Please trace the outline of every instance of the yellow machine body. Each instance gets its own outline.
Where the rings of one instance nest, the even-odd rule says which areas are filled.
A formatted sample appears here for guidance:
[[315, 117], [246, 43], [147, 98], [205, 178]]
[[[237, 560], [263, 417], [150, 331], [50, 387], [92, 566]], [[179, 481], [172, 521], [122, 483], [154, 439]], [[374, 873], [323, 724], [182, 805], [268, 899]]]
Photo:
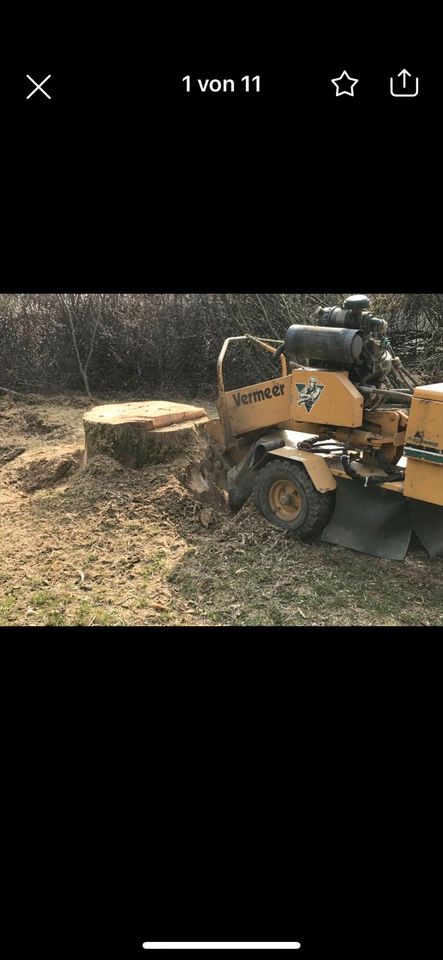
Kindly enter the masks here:
[[407, 459], [403, 492], [406, 497], [438, 505], [443, 506], [443, 383], [415, 387], [406, 434], [406, 441], [404, 452]]
[[361, 426], [363, 421], [363, 397], [349, 379], [348, 371], [329, 371], [306, 367], [295, 370], [291, 376], [291, 394], [290, 421], [295, 424], [304, 423], [315, 423], [326, 426], [357, 428]]
[[314, 430], [328, 426], [356, 428], [362, 425], [363, 413], [363, 398], [349, 379], [347, 371], [338, 372], [320, 371], [314, 368], [303, 368], [295, 371], [289, 375], [251, 385], [240, 389], [224, 392], [222, 396], [222, 417], [232, 436], [236, 437], [271, 426], [283, 425], [298, 430], [302, 424], [312, 425]]
[[290, 418], [291, 386], [292, 376], [287, 376], [258, 383], [232, 391], [225, 392], [221, 398], [223, 408], [221, 412], [223, 422], [233, 437], [237, 437], [247, 433], [285, 422]]

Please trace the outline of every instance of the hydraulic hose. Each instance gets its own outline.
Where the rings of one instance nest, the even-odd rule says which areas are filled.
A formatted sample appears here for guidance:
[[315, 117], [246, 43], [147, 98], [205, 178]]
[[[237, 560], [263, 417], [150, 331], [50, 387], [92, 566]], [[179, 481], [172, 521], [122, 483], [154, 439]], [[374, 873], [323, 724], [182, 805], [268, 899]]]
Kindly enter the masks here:
[[276, 360], [280, 357], [284, 350], [285, 346], [284, 342], [282, 342], [272, 355], [272, 360]]
[[362, 475], [354, 468], [348, 455], [344, 454], [341, 458], [341, 462], [344, 470], [348, 477], [361, 483], [365, 486], [404, 480], [404, 476], [403, 472], [394, 473], [390, 476], [374, 474], [368, 475]]

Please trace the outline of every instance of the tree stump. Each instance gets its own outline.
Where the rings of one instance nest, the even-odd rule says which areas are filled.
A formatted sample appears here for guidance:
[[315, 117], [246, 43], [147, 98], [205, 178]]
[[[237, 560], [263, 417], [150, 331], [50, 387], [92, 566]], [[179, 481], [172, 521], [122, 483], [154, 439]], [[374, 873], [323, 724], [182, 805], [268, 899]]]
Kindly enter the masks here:
[[85, 434], [85, 465], [91, 457], [102, 454], [115, 458], [124, 465], [133, 468], [139, 468], [150, 463], [156, 463], [171, 459], [195, 446], [208, 420], [204, 409], [188, 405], [164, 401], [148, 401], [98, 406], [87, 412], [83, 418]]

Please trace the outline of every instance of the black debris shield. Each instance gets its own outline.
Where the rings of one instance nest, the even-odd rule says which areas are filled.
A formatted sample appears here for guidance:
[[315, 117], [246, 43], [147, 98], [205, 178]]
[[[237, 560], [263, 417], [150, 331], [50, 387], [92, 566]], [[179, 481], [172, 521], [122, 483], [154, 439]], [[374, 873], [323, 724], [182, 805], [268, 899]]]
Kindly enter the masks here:
[[404, 559], [409, 546], [412, 530], [407, 501], [402, 495], [372, 486], [365, 487], [359, 483], [339, 478], [337, 482], [336, 499], [334, 514], [322, 533], [322, 540], [381, 558], [400, 560]]

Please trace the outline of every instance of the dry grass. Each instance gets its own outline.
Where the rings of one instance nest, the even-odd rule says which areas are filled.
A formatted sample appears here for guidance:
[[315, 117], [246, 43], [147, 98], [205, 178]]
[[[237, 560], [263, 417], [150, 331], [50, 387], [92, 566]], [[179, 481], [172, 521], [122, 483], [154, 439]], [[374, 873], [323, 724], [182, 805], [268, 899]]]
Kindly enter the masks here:
[[0, 518], [2, 561], [0, 573], [0, 624], [67, 625], [211, 624], [286, 625], [443, 625], [442, 559], [430, 561], [418, 545], [413, 546], [404, 562], [397, 563], [369, 557], [323, 543], [304, 544], [286, 537], [267, 524], [250, 503], [235, 517], [230, 515], [222, 498], [215, 494], [203, 503], [192, 487], [191, 463], [179, 460], [171, 467], [160, 466], [139, 471], [127, 470], [106, 457], [97, 457], [82, 471], [84, 401], [65, 397], [20, 404], [5, 397], [0, 400]]

